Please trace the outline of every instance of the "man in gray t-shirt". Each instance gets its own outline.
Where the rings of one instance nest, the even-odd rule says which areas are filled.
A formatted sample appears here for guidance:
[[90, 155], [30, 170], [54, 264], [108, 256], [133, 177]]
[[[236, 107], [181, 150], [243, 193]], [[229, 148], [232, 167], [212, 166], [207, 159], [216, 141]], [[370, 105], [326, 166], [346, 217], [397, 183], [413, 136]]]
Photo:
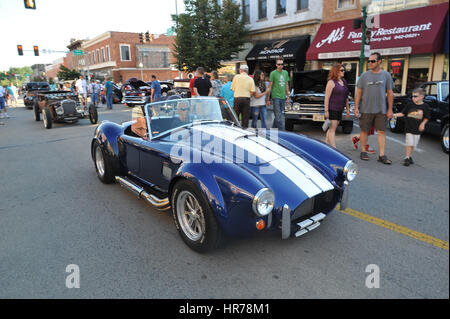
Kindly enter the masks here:
[[[386, 119], [393, 117], [393, 83], [391, 75], [387, 72], [381, 69], [382, 58], [379, 53], [372, 53], [368, 61], [368, 71], [364, 72], [358, 80], [355, 98], [355, 115], [360, 118], [360, 141], [361, 145], [366, 145], [369, 131], [372, 126], [378, 131], [379, 157], [378, 161], [388, 165], [392, 162], [386, 157], [385, 152], [386, 135], [385, 134]], [[369, 160], [368, 154], [363, 150], [360, 156], [361, 160]], [[387, 106], [386, 103], [386, 96], [387, 98]]]

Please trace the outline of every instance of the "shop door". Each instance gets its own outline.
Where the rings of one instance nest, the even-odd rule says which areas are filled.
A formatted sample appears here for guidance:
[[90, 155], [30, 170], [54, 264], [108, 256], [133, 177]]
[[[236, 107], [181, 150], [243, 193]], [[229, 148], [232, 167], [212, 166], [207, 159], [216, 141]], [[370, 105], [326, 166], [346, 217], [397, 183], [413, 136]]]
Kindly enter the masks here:
[[388, 71], [391, 75], [393, 82], [394, 86], [393, 89], [393, 93], [401, 94], [402, 90], [402, 83], [404, 70], [405, 60], [401, 58], [389, 58], [388, 61]]

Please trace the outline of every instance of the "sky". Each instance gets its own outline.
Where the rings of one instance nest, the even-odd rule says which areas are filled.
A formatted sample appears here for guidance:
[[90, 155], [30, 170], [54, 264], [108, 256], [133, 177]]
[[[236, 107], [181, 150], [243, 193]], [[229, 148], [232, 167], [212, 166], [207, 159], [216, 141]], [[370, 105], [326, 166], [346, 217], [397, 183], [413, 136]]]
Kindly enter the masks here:
[[[19, 67], [50, 63], [64, 56], [65, 53], [44, 54], [43, 49], [59, 51], [66, 51], [71, 38], [80, 39], [91, 39], [107, 31], [136, 32], [149, 32], [155, 34], [165, 33], [172, 25], [171, 14], [176, 14], [176, 5], [179, 13], [184, 12], [183, 0], [46, 0], [35, 0], [37, 10], [25, 9], [23, 0], [0, 0], [0, 25], [2, 32], [0, 44], [0, 71], [5, 71], [12, 67]], [[23, 45], [24, 55], [19, 57], [17, 50], [17, 44]], [[39, 46], [40, 56], [34, 56], [33, 46]]]

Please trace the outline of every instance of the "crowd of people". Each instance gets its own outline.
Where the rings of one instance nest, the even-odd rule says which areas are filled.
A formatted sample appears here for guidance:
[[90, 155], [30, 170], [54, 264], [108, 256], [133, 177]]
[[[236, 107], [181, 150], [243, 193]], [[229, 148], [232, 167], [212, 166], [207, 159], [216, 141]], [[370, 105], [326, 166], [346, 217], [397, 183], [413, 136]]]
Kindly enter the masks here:
[[9, 115], [7, 114], [6, 107], [9, 106], [17, 106], [17, 102], [19, 94], [17, 88], [11, 81], [8, 86], [2, 87], [4, 86], [0, 86], [0, 119], [5, 118], [9, 118]]

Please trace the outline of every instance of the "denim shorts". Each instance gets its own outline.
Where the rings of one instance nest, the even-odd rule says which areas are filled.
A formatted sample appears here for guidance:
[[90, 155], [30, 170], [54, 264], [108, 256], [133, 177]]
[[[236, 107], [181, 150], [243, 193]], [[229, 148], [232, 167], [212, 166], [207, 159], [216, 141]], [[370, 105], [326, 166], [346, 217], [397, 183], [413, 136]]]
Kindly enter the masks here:
[[4, 97], [0, 97], [0, 110], [5, 108], [5, 106], [6, 106]]

